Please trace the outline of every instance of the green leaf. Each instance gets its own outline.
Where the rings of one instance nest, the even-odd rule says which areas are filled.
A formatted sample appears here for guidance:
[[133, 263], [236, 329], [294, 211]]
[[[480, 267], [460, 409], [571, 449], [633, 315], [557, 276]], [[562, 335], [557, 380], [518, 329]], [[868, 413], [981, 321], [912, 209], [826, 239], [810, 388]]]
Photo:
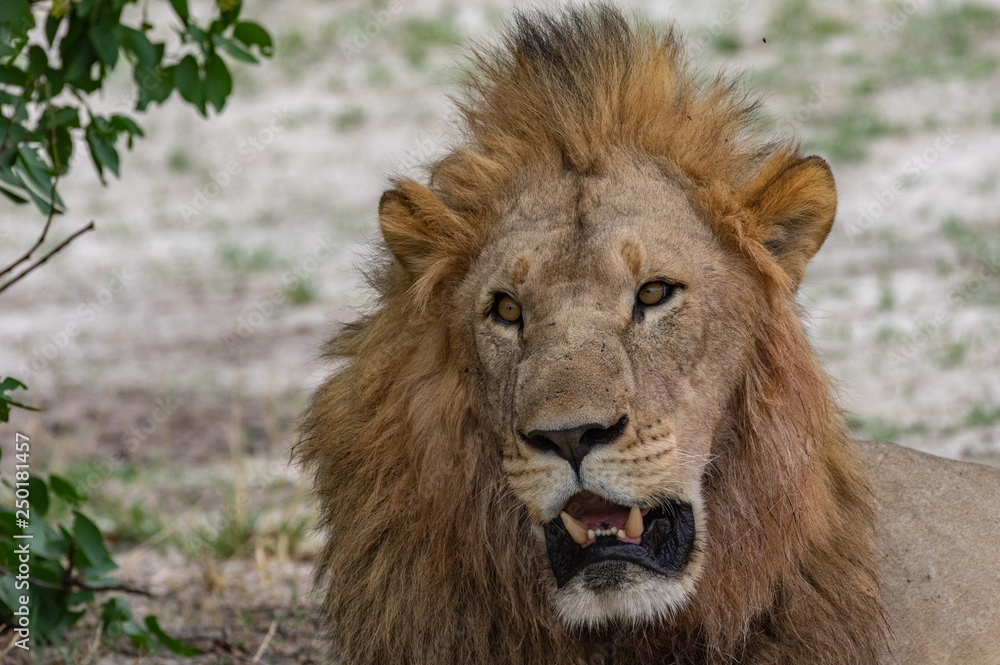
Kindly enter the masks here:
[[[27, 386], [20, 381], [12, 377], [9, 377], [0, 382], [0, 422], [8, 422], [9, 418], [10, 408], [15, 407], [27, 410], [36, 411], [40, 411], [38, 409], [26, 406], [8, 397], [6, 393], [18, 389], [27, 389]], [[17, 201], [14, 196], [4, 188], [4, 193], [10, 198], [16, 202], [27, 202], [23, 199]], [[6, 180], [4, 170], [0, 168], [0, 177]]]
[[187, 23], [189, 19], [189, 12], [187, 0], [170, 0], [170, 4], [173, 6], [174, 10], [178, 16], [183, 22]]
[[43, 135], [56, 127], [76, 128], [80, 127], [79, 111], [76, 107], [64, 106], [66, 107], [49, 106], [40, 118], [38, 127]]
[[[0, 169], [0, 193], [16, 204], [26, 204], [30, 199], [25, 197], [26, 193], [23, 188], [23, 184], [18, 179], [16, 183], [12, 183], [8, 178], [3, 169]], [[6, 422], [9, 417], [9, 405], [16, 405], [5, 398], [0, 398], [0, 422]], [[17, 178], [15, 174], [11, 173], [10, 177]]]
[[51, 188], [51, 178], [52, 172], [35, 150], [27, 146], [21, 146], [17, 147], [17, 158], [15, 163], [19, 163], [24, 167], [35, 184], [41, 188], [46, 189], [46, 194]]
[[21, 594], [15, 587], [16, 581], [14, 575], [6, 575], [0, 575], [0, 611], [0, 615], [7, 617], [12, 616], [13, 609], [20, 606], [18, 599]]
[[50, 474], [49, 479], [49, 484], [53, 492], [62, 500], [72, 505], [78, 505], [85, 499], [76, 489], [72, 484], [60, 476], [54, 474]]
[[[0, 115], [0, 135], [6, 135], [10, 144], [15, 145], [25, 141], [30, 133], [27, 128], [22, 125], [20, 121], [16, 121], [12, 124], [5, 118]], [[13, 157], [17, 153], [7, 153]]]
[[[103, 603], [100, 620], [103, 625], [106, 629], [119, 624], [132, 620], [133, 616], [131, 609], [125, 601], [119, 598], [111, 598]], [[105, 634], [113, 631], [105, 630]], [[121, 629], [120, 625], [116, 627]]]
[[217, 111], [221, 111], [227, 98], [232, 90], [232, 78], [226, 65], [220, 56], [213, 52], [207, 56], [205, 68], [205, 95], [208, 103], [212, 104]]
[[216, 0], [220, 10], [220, 17], [219, 21], [222, 28], [227, 27], [238, 19], [242, 6], [242, 0]]
[[31, 534], [32, 550], [36, 564], [43, 559], [51, 560], [53, 567], [60, 571], [57, 577], [61, 576], [61, 562], [67, 550], [71, 539], [64, 532], [64, 528], [54, 529], [45, 520], [32, 520], [30, 526], [22, 531], [26, 534]]
[[20, 69], [11, 65], [0, 66], [0, 83], [23, 88], [27, 81], [27, 75]]
[[110, 123], [113, 128], [119, 132], [125, 132], [140, 137], [144, 136], [142, 129], [131, 119], [125, 116], [115, 114], [111, 118]]
[[[98, 62], [98, 56], [85, 29], [86, 25], [82, 20], [69, 21], [69, 29], [59, 42], [59, 52], [66, 83], [86, 91], [95, 89], [101, 83], [91, 78], [91, 72], [94, 64]], [[76, 3], [75, 13], [80, 12], [80, 3]]]
[[74, 538], [88, 561], [91, 574], [101, 575], [119, 567], [111, 558], [105, 546], [100, 531], [90, 519], [78, 511], [74, 511], [74, 520], [72, 529]]
[[114, 138], [115, 131], [108, 119], [102, 116], [94, 115], [92, 118], [92, 122], [99, 132], [101, 132], [108, 139], [113, 141]]
[[0, 4], [0, 25], [6, 24], [9, 27], [12, 37], [24, 39], [34, 25], [34, 18], [31, 12], [28, 0], [3, 0]]
[[60, 175], [65, 174], [68, 170], [73, 150], [73, 141], [69, 130], [65, 127], [56, 127], [51, 133], [54, 137], [50, 135], [45, 143], [46, 149], [55, 171]]
[[119, 156], [112, 143], [108, 141], [104, 133], [100, 129], [95, 119], [85, 130], [85, 137], [94, 163], [103, 182], [103, 170], [106, 166], [117, 176], [119, 176]]
[[29, 78], [36, 78], [44, 74], [48, 66], [48, 59], [47, 54], [41, 46], [37, 45], [33, 45], [29, 48], [28, 55], [28, 66], [26, 71]]
[[[10, 200], [18, 204], [23, 204], [28, 202], [30, 198], [20, 177], [10, 168], [6, 166], [0, 165], [0, 193], [3, 193]], [[9, 405], [18, 405], [1, 394], [0, 395], [0, 422], [6, 422], [9, 417]]]
[[50, 47], [54, 45], [54, 41], [56, 36], [62, 19], [62, 15], [57, 16], [55, 6], [46, 20], [45, 31], [47, 41]]
[[151, 647], [151, 637], [149, 633], [140, 626], [132, 621], [127, 621], [122, 624], [122, 629], [125, 635], [127, 635], [134, 646], [139, 649], [148, 651]]
[[138, 66], [146, 68], [155, 68], [160, 62], [158, 51], [143, 32], [119, 24], [116, 28], [119, 40], [125, 49], [134, 55]]
[[113, 69], [117, 62], [119, 50], [118, 43], [114, 33], [109, 25], [103, 22], [93, 22], [88, 32], [91, 42], [92, 47], [97, 54], [104, 67], [109, 70]]
[[175, 639], [166, 634], [159, 625], [156, 617], [152, 615], [146, 617], [144, 622], [146, 627], [157, 639], [161, 643], [172, 652], [183, 657], [190, 657], [200, 655], [205, 653], [203, 650]]
[[174, 68], [170, 67], [153, 70], [144, 69], [136, 67], [135, 72], [135, 78], [139, 91], [136, 107], [136, 111], [144, 111], [150, 102], [163, 103], [170, 95], [174, 88]]
[[221, 49], [228, 55], [234, 59], [253, 64], [259, 63], [257, 58], [234, 41], [219, 35], [213, 35], [212, 40], [216, 47]]
[[63, 70], [59, 69], [54, 69], [50, 67], [45, 71], [45, 95], [50, 99], [55, 98], [63, 89], [65, 82], [65, 78]]
[[194, 41], [204, 46], [208, 39], [208, 35], [198, 26], [191, 22], [187, 27], [187, 33]]
[[36, 511], [36, 517], [44, 517], [48, 510], [49, 502], [48, 489], [44, 481], [37, 477], [31, 476], [28, 481], [29, 497], [29, 501]]
[[268, 32], [261, 26], [255, 22], [245, 21], [237, 24], [234, 29], [233, 34], [234, 38], [248, 47], [257, 46], [262, 56], [270, 58], [273, 54], [273, 45], [272, 40]]
[[111, 124], [117, 133], [127, 133], [127, 145], [130, 150], [133, 146], [133, 139], [136, 137], [143, 137], [144, 134], [141, 128], [132, 120], [126, 116], [118, 115], [111, 116]]
[[13, 377], [6, 377], [0, 384], [0, 393], [6, 392], [11, 390], [20, 389], [27, 389], [27, 386], [19, 380]]
[[186, 55], [174, 69], [174, 82], [179, 92], [184, 99], [199, 109], [202, 115], [206, 115], [205, 102], [205, 90], [204, 83], [200, 76], [198, 64], [192, 55]]
[[42, 160], [34, 150], [25, 146], [19, 146], [16, 151], [17, 155], [13, 169], [21, 176], [27, 192], [40, 210], [47, 216], [50, 212], [50, 204], [54, 203], [55, 213], [62, 213], [64, 209], [64, 204], [53, 186], [53, 179], [54, 173]]

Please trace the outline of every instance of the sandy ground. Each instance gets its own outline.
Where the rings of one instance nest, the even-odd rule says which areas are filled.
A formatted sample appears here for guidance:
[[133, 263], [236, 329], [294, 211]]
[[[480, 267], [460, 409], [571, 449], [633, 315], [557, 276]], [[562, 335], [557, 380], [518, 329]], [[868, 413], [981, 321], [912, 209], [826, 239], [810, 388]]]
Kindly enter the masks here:
[[[28, 402], [46, 408], [42, 414], [16, 413], [2, 441], [16, 428], [31, 435], [44, 462], [57, 469], [124, 449], [135, 463], [197, 465], [231, 456], [234, 431], [245, 452], [282, 465], [293, 437], [294, 419], [326, 369], [317, 361], [323, 340], [364, 303], [366, 295], [356, 268], [376, 230], [375, 209], [390, 172], [416, 173], [415, 165], [440, 153], [447, 142], [448, 94], [464, 71], [454, 43], [487, 36], [511, 11], [502, 3], [425, 0], [387, 3], [255, 0], [244, 8], [276, 35], [278, 56], [259, 67], [237, 67], [234, 96], [221, 116], [206, 121], [175, 100], [139, 119], [148, 136], [121, 160], [123, 177], [101, 188], [83, 150], [61, 192], [70, 212], [56, 220], [49, 245], [91, 219], [98, 226], [2, 298], [0, 374], [17, 376], [29, 384]], [[807, 149], [828, 157], [837, 178], [841, 204], [834, 230], [810, 270], [800, 295], [816, 349], [843, 392], [842, 402], [859, 436], [890, 439], [941, 455], [1000, 464], [1000, 52], [1000, 30], [981, 29], [1000, 6], [913, 2], [909, 11], [887, 3], [851, 2], [835, 8], [810, 2], [646, 2], [630, 3], [657, 22], [675, 20], [692, 39], [695, 56], [709, 71], [720, 66], [747, 71], [746, 82], [767, 91], [767, 117], [777, 130], [803, 135]], [[35, 210], [0, 201], [0, 264], [29, 246], [42, 222]], [[129, 102], [123, 87], [98, 101], [97, 107], [123, 109]], [[941, 40], [946, 58], [923, 62]], [[203, 574], [175, 560], [184, 580]]]

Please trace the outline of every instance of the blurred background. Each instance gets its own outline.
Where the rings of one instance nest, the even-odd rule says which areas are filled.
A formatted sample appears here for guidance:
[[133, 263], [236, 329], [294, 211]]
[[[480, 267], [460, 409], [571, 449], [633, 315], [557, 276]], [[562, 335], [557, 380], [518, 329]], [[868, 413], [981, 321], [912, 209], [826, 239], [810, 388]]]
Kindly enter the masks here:
[[[122, 157], [122, 176], [102, 187], [90, 164], [80, 163], [59, 186], [69, 213], [56, 218], [51, 238], [60, 239], [92, 218], [97, 226], [3, 296], [0, 332], [0, 375], [20, 377], [29, 387], [22, 400], [45, 411], [13, 413], [3, 441], [22, 431], [35, 441], [34, 463], [87, 483], [101, 526], [123, 553], [123, 575], [145, 583], [189, 618], [206, 612], [266, 628], [278, 607], [286, 618], [274, 653], [312, 653], [308, 562], [315, 549], [305, 488], [287, 462], [297, 416], [327, 368], [318, 361], [321, 344], [366, 301], [357, 266], [376, 230], [376, 205], [391, 173], [415, 174], [449, 144], [450, 95], [468, 71], [460, 49], [471, 40], [489, 39], [511, 14], [511, 4], [486, 1], [247, 0], [242, 14], [263, 24], [275, 38], [275, 58], [256, 67], [234, 67], [234, 93], [222, 115], [205, 121], [188, 106], [169, 102], [139, 118], [147, 135]], [[836, 176], [841, 203], [834, 229], [810, 269], [800, 296], [816, 350], [841, 389], [843, 406], [858, 437], [890, 440], [949, 457], [1000, 465], [1000, 4], [995, 2], [744, 0], [627, 3], [654, 24], [678, 23], [703, 70], [742, 72], [747, 85], [765, 95], [765, 120], [777, 132], [801, 135], [806, 151], [827, 158]], [[40, 228], [37, 210], [0, 200], [0, 264], [30, 247]], [[123, 101], [109, 94], [98, 102], [113, 107]]]

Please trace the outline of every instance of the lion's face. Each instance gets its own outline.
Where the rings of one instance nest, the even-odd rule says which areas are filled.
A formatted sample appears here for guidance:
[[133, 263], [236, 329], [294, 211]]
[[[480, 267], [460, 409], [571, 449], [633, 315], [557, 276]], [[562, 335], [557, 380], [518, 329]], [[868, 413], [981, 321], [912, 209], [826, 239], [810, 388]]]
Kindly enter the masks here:
[[658, 172], [623, 160], [615, 169], [590, 177], [568, 174], [532, 184], [498, 223], [463, 285], [459, 300], [466, 304], [485, 423], [500, 442], [509, 484], [535, 523], [536, 547], [546, 554], [556, 583], [554, 603], [562, 619], [569, 625], [597, 625], [614, 618], [634, 622], [656, 619], [681, 607], [696, 587], [711, 529], [701, 505], [701, 486], [712, 442], [751, 355], [754, 300], [760, 296], [747, 268], [721, 245], [705, 220], [700, 219], [682, 189]]

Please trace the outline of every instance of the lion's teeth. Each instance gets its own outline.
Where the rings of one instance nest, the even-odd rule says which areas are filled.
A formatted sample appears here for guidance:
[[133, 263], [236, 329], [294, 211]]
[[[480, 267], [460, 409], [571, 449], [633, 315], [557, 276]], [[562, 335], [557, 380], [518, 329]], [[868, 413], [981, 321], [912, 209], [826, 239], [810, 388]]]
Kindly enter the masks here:
[[587, 530], [586, 526], [584, 525], [564, 511], [559, 514], [570, 535], [577, 544], [582, 545], [587, 542], [588, 538], [593, 540], [593, 534]]
[[630, 538], [638, 538], [642, 535], [643, 529], [643, 520], [641, 511], [638, 507], [633, 505], [630, 510], [629, 516], [625, 526], [625, 533]]
[[591, 529], [587, 531], [587, 535], [588, 539], [592, 540], [596, 538], [596, 534], [594, 530], [592, 529]]

